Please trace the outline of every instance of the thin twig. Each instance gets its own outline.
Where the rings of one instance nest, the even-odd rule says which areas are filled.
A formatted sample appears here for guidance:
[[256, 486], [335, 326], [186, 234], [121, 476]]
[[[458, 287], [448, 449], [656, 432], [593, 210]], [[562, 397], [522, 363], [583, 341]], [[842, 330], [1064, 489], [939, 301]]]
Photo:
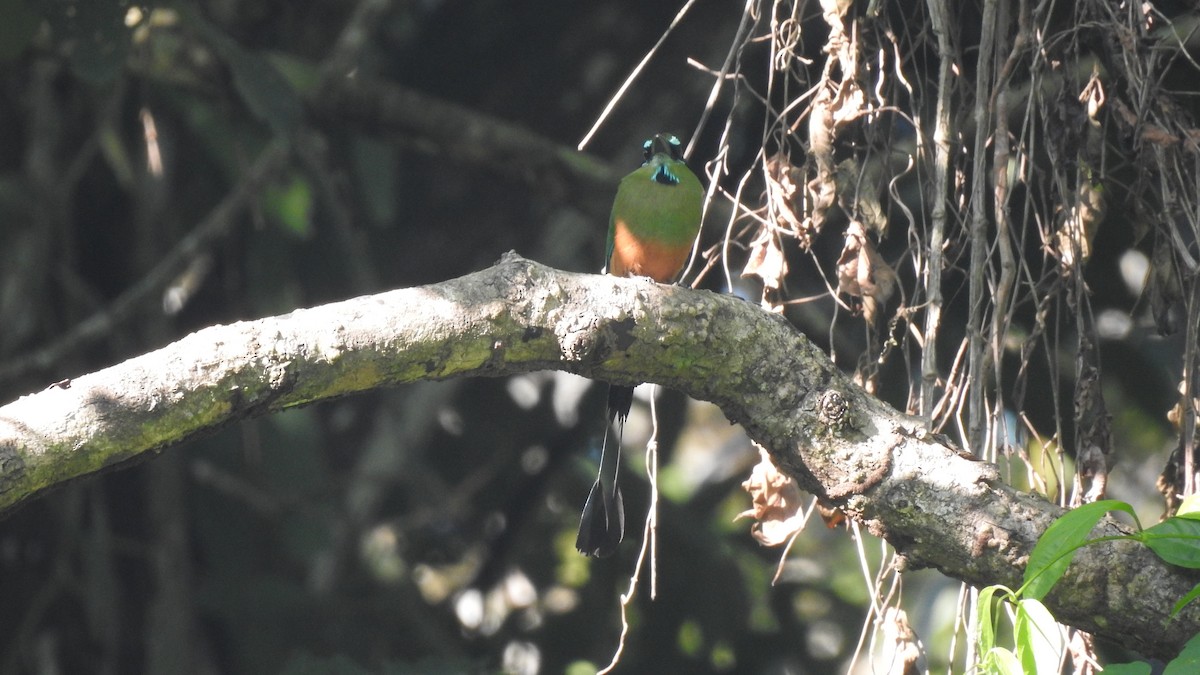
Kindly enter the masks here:
[[605, 107], [596, 121], [577, 146], [578, 150], [582, 151], [587, 145], [627, 90], [680, 22], [695, 3], [696, 0], [687, 0], [686, 4], [682, 7], [655, 44], [643, 57]]

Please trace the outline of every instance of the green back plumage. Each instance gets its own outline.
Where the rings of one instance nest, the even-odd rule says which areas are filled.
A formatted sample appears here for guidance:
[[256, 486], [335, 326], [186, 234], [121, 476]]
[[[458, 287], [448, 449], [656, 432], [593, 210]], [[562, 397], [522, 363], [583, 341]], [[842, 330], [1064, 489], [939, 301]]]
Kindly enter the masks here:
[[643, 165], [621, 180], [613, 205], [605, 250], [605, 266], [610, 265], [614, 244], [616, 219], [621, 218], [636, 237], [669, 246], [690, 246], [699, 230], [702, 210], [703, 188], [699, 180], [680, 157], [679, 140], [665, 133], [645, 142], [647, 158]]

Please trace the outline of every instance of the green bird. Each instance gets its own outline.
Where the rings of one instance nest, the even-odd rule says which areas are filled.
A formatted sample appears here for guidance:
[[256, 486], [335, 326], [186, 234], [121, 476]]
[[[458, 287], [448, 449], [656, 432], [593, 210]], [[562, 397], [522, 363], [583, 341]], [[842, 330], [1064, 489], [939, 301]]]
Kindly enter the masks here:
[[[679, 138], [661, 133], [643, 144], [645, 161], [642, 166], [621, 180], [613, 205], [607, 239], [605, 272], [618, 276], [646, 276], [660, 283], [673, 283], [684, 266], [700, 229], [704, 191], [699, 180], [684, 162]], [[606, 428], [598, 474], [583, 509], [576, 544], [578, 551], [589, 556], [604, 557], [612, 554], [623, 538], [624, 528], [623, 502], [618, 481], [623, 426], [631, 409], [634, 387], [610, 385], [607, 406], [608, 418], [619, 426], [615, 450], [608, 447], [610, 423]]]

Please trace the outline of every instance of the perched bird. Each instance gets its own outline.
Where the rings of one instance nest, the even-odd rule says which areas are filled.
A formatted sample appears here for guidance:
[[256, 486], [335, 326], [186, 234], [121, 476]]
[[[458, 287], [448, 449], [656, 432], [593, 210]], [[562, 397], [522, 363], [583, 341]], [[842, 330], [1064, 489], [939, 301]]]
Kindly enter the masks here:
[[[618, 276], [645, 276], [661, 283], [672, 283], [686, 262], [700, 228], [703, 190], [700, 182], [683, 160], [680, 142], [674, 135], [660, 134], [644, 142], [644, 164], [621, 180], [613, 205], [607, 239], [605, 272]], [[623, 426], [630, 412], [634, 387], [610, 385], [607, 406], [608, 419], [618, 424], [616, 449], [608, 447], [610, 423], [606, 429], [597, 479], [592, 487], [582, 513], [576, 544], [578, 550], [588, 556], [604, 557], [612, 554], [624, 536], [623, 502], [618, 481]]]

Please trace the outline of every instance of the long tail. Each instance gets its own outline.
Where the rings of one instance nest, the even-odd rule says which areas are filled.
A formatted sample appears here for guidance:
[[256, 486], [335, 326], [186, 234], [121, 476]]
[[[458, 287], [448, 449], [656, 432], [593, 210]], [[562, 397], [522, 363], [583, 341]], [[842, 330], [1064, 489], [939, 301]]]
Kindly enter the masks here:
[[607, 447], [611, 425], [606, 425], [605, 437], [597, 479], [592, 487], [582, 513], [576, 543], [577, 549], [586, 556], [605, 557], [612, 555], [623, 538], [624, 528], [623, 501], [618, 482], [623, 427], [632, 405], [633, 387], [609, 385], [607, 410], [609, 419], [618, 424], [616, 448]]
[[609, 385], [607, 410], [610, 421], [619, 422], [622, 426], [627, 419], [631, 409], [634, 393], [634, 387], [627, 386]]

